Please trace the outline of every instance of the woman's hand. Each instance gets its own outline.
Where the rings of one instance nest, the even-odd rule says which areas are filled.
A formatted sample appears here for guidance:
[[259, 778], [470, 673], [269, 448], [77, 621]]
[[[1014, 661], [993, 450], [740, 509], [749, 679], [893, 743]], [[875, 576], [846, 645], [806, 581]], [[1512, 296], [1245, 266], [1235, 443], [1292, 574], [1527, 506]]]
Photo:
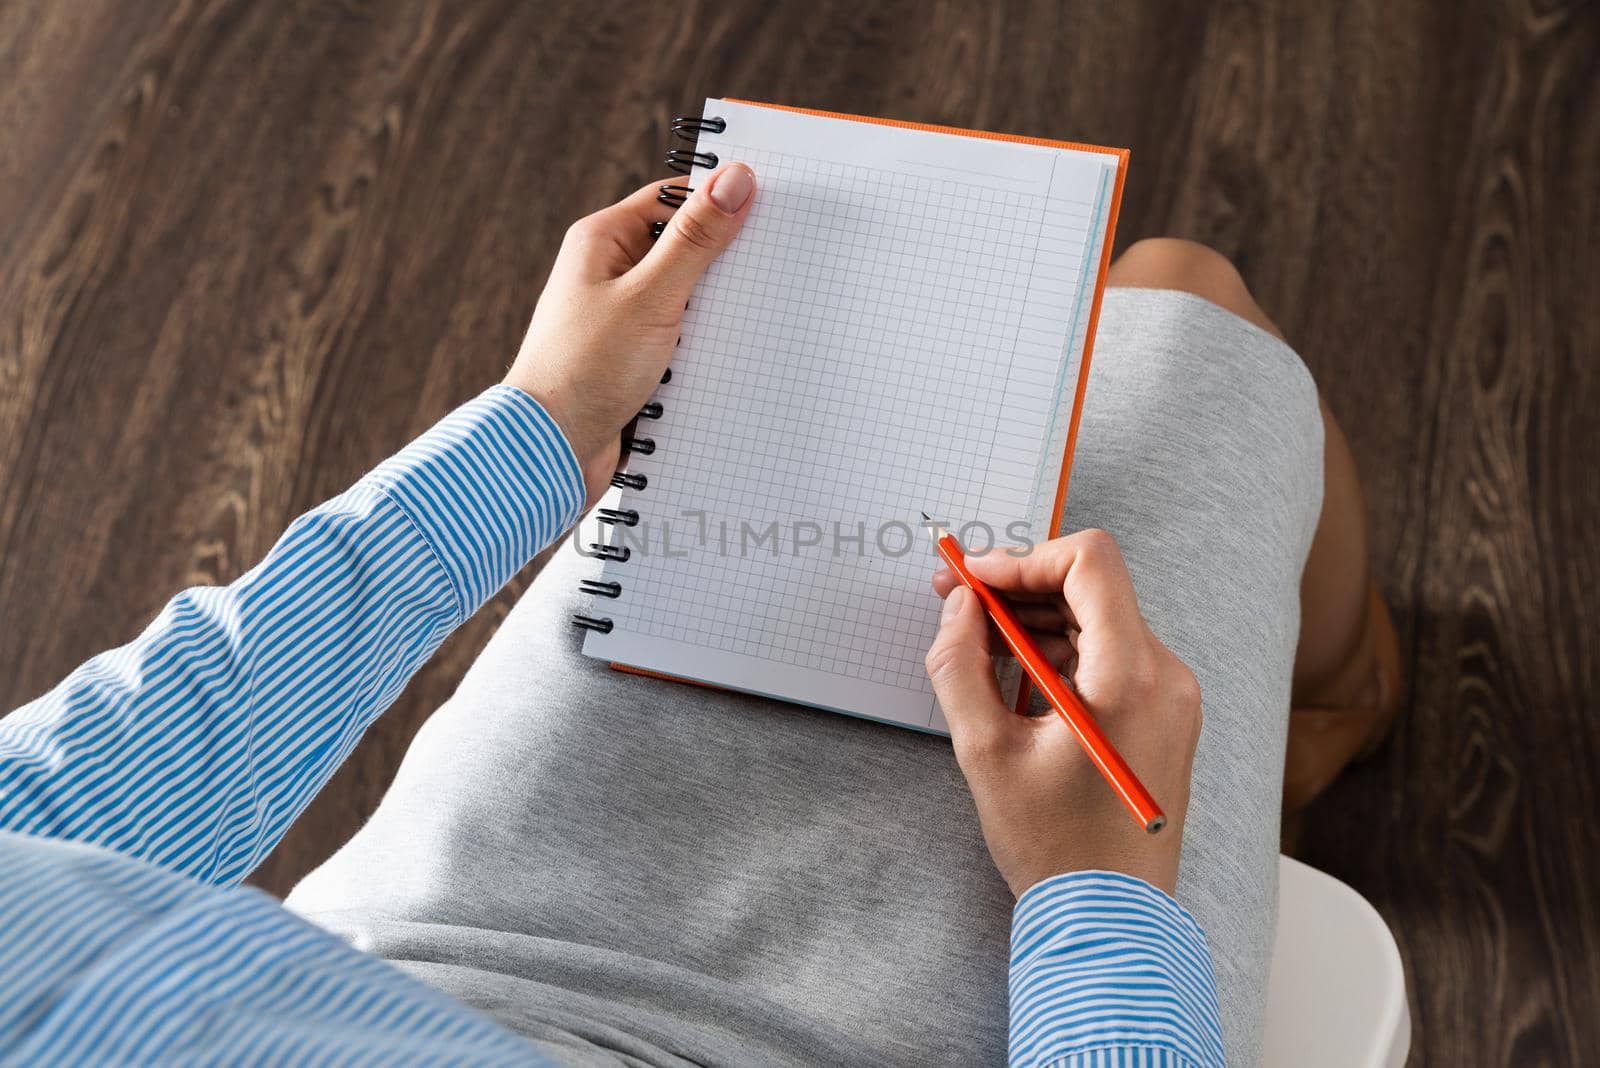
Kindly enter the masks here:
[[991, 626], [977, 598], [946, 569], [934, 575], [934, 588], [946, 599], [939, 633], [925, 662], [951, 730], [955, 754], [974, 795], [985, 840], [1001, 874], [1017, 897], [1045, 878], [1071, 870], [1114, 870], [1141, 878], [1171, 894], [1175, 886], [1193, 757], [1201, 726], [1201, 696], [1193, 673], [1152, 634], [1140, 613], [1131, 579], [1113, 537], [1092, 529], [1045, 543], [1023, 558], [995, 552], [966, 559], [975, 575], [1008, 597], [1042, 649], [1072, 683], [1103, 729], [1167, 814], [1168, 826], [1153, 836], [1133, 821], [1059, 716], [1020, 717], [1002, 701], [991, 660]]
[[[681, 318], [692, 289], [713, 260], [731, 243], [747, 216], [755, 188], [753, 171], [734, 163], [713, 173], [675, 213], [655, 199], [660, 183], [653, 183], [616, 204], [578, 221], [568, 231], [515, 362], [504, 381], [537, 398], [565, 432], [581, 464], [591, 504], [604, 490], [620, 456], [620, 434], [656, 388], [678, 339]], [[671, 218], [661, 238], [651, 242], [650, 224]]]

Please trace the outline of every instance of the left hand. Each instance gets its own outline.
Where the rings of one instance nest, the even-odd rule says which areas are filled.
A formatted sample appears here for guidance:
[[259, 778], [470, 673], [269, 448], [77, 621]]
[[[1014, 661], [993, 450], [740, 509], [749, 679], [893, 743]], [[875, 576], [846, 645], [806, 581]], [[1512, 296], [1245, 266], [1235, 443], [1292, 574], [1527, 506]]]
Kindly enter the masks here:
[[[681, 317], [692, 290], [708, 266], [733, 241], [749, 211], [755, 188], [753, 171], [741, 164], [732, 164], [715, 171], [675, 213], [655, 200], [660, 182], [653, 183], [612, 206], [580, 220], [569, 229], [517, 357], [505, 380], [538, 399], [566, 434], [583, 469], [590, 504], [603, 493], [620, 457], [620, 434], [656, 388], [678, 339]], [[671, 217], [662, 237], [651, 243], [649, 224]]]

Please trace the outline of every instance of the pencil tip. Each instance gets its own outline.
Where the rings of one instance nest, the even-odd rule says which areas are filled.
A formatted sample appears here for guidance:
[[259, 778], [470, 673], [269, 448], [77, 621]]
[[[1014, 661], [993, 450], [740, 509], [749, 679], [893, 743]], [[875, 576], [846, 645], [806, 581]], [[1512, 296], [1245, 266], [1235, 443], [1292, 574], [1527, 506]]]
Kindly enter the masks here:
[[924, 521], [931, 521], [931, 517], [924, 510], [921, 514]]

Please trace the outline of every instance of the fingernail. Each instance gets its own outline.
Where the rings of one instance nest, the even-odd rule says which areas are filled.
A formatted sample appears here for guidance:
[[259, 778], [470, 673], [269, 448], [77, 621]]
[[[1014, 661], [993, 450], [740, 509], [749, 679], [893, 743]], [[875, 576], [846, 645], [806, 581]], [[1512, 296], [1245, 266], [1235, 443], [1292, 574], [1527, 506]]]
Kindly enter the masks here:
[[715, 176], [710, 191], [710, 199], [721, 210], [730, 214], [737, 212], [746, 203], [754, 189], [753, 171], [741, 164], [733, 164], [723, 170]]
[[961, 609], [962, 599], [969, 594], [966, 586], [957, 586], [945, 599], [941, 613], [941, 624], [948, 622], [954, 618]]

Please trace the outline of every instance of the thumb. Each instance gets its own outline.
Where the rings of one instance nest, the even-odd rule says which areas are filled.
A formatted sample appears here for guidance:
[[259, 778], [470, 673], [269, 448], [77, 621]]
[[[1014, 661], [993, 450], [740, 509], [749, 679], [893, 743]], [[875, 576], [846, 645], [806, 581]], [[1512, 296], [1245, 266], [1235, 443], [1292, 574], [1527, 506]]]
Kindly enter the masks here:
[[688, 301], [690, 293], [708, 266], [732, 241], [742, 226], [755, 190], [754, 172], [744, 164], [734, 163], [715, 171], [678, 210], [658, 241], [638, 266], [649, 276], [651, 284], [669, 293], [678, 304]]
[[1001, 698], [991, 656], [988, 618], [975, 595], [964, 586], [957, 586], [945, 600], [940, 629], [925, 659], [925, 666], [956, 745], [987, 748], [1010, 723], [1011, 713]]

